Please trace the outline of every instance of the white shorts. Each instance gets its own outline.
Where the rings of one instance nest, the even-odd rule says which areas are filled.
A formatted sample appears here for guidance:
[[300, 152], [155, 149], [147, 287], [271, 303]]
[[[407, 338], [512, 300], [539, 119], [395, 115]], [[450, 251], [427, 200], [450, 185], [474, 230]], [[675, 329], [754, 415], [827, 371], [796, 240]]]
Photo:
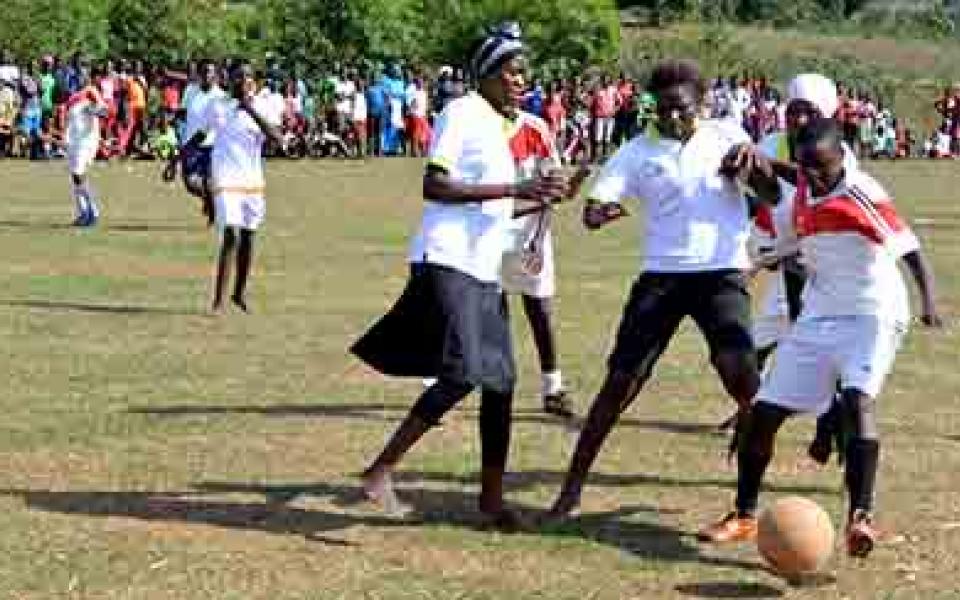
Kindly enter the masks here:
[[88, 170], [95, 160], [98, 148], [98, 144], [86, 143], [74, 145], [68, 145], [66, 149], [69, 170], [72, 175], [81, 176], [85, 175]]
[[753, 337], [755, 346], [760, 350], [777, 344], [790, 331], [790, 318], [783, 273], [778, 269], [770, 274], [759, 309], [753, 323]]
[[218, 227], [221, 231], [227, 227], [236, 227], [248, 230], [257, 230], [262, 223], [265, 216], [265, 198], [261, 195], [250, 195], [230, 193], [222, 193], [215, 196], [214, 201], [215, 218]]
[[516, 250], [509, 251], [504, 254], [501, 269], [501, 280], [504, 291], [509, 294], [520, 294], [537, 298], [552, 298], [555, 293], [555, 269], [551, 235], [548, 231], [543, 242], [543, 266], [538, 274], [530, 274], [524, 270], [520, 251]]
[[790, 332], [780, 343], [774, 355], [774, 363], [767, 375], [758, 396], [762, 401], [796, 411], [821, 414], [829, 408], [839, 379], [841, 389], [856, 389], [874, 398], [879, 394], [885, 379], [892, 367], [895, 356], [906, 330], [906, 326], [893, 324], [871, 316], [849, 316], [802, 319], [795, 323]]

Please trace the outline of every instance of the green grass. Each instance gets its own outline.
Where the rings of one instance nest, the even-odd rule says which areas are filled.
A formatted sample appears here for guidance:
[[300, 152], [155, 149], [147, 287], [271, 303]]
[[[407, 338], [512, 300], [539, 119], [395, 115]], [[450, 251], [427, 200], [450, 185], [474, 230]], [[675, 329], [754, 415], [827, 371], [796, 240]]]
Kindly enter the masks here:
[[[267, 223], [259, 240], [251, 316], [205, 317], [215, 239], [199, 222], [194, 201], [160, 182], [155, 164], [109, 165], [92, 174], [106, 205], [103, 226], [91, 232], [60, 227], [72, 218], [63, 166], [3, 162], [4, 203], [0, 209], [0, 366], [7, 386], [0, 399], [0, 598], [239, 598], [722, 598], [956, 598], [960, 523], [960, 382], [957, 331], [912, 331], [881, 401], [885, 445], [880, 486], [882, 524], [907, 538], [881, 548], [866, 565], [838, 557], [829, 566], [836, 581], [796, 590], [764, 571], [753, 548], [703, 550], [689, 533], [730, 505], [734, 475], [723, 462], [724, 440], [705, 431], [731, 409], [706, 362], [703, 344], [689, 324], [659, 364], [654, 380], [607, 444], [586, 494], [582, 522], [536, 535], [508, 537], [477, 531], [473, 508], [479, 459], [475, 399], [470, 399], [408, 457], [401, 476], [404, 496], [425, 514], [421, 522], [395, 522], [354, 503], [358, 473], [418, 393], [418, 383], [384, 380], [359, 368], [345, 352], [352, 340], [393, 301], [405, 281], [405, 240], [419, 217], [419, 163], [400, 160], [374, 163], [271, 163]], [[567, 208], [558, 235], [561, 274], [558, 311], [564, 369], [581, 408], [596, 390], [612, 330], [638, 263], [635, 222], [590, 235], [577, 224], [576, 208]], [[892, 189], [935, 260], [944, 312], [957, 315], [960, 211], [955, 201], [960, 175], [953, 163], [871, 164]], [[511, 464], [511, 498], [533, 511], [549, 505], [577, 435], [538, 414], [538, 377], [525, 324], [515, 319], [521, 380]], [[841, 512], [838, 471], [797, 471], [811, 423], [799, 420], [784, 431], [766, 499], [798, 492], [823, 504], [836, 518]]]

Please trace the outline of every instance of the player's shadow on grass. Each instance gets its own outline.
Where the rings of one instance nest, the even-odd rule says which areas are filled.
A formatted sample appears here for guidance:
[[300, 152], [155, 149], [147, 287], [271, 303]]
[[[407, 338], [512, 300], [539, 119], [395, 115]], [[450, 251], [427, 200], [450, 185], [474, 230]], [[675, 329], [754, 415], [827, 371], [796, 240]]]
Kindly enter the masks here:
[[198, 225], [160, 223], [110, 223], [103, 228], [109, 231], [132, 233], [171, 232], [192, 232], [204, 230], [204, 225]]
[[9, 220], [0, 220], [0, 229], [18, 229], [40, 231], [62, 230], [71, 229], [77, 229], [77, 227], [67, 222], [49, 222], [18, 220]]
[[38, 309], [52, 311], [76, 312], [98, 314], [139, 315], [168, 315], [191, 316], [201, 314], [197, 311], [179, 310], [170, 308], [109, 304], [99, 304], [76, 302], [41, 300], [1, 300], [0, 305], [18, 308]]
[[[635, 505], [612, 511], [582, 514], [575, 520], [561, 525], [540, 527], [529, 534], [558, 538], [578, 538], [618, 548], [622, 551], [642, 558], [670, 562], [687, 562], [754, 570], [767, 570], [760, 562], [704, 555], [693, 542], [690, 534], [669, 526], [647, 520], [643, 521], [632, 519], [635, 515], [643, 513], [654, 516], [665, 513], [655, 506]], [[422, 523], [449, 525], [475, 530], [483, 525], [476, 510], [476, 496], [459, 491], [418, 488], [404, 488], [401, 493], [404, 501], [412, 505]], [[332, 496], [335, 504], [350, 507], [361, 495], [358, 487], [324, 484], [241, 484], [221, 482], [204, 482], [195, 486], [198, 490], [210, 493], [224, 493], [263, 494], [268, 504], [279, 504], [291, 502], [302, 496]], [[519, 506], [521, 510], [530, 517], [541, 514], [539, 508]]]
[[[357, 419], [396, 422], [409, 411], [409, 405], [376, 403], [338, 403], [334, 404], [223, 405], [186, 405], [130, 408], [130, 412], [163, 416], [181, 416], [217, 414], [249, 414], [282, 417], [297, 416]], [[657, 419], [642, 419], [624, 418], [618, 421], [618, 426], [677, 434], [698, 435], [717, 435], [717, 424], [676, 421]], [[568, 421], [531, 409], [516, 409], [514, 413], [514, 422], [519, 423], [548, 425], [576, 429], [581, 426], [583, 420], [576, 418]], [[457, 408], [448, 415], [447, 420], [455, 418], [476, 419], [477, 408]]]
[[[727, 478], [713, 477], [685, 478], [653, 474], [622, 474], [593, 472], [588, 477], [586, 486], [612, 487], [647, 486], [689, 488], [712, 487], [735, 489], [737, 485], [733, 474]], [[543, 470], [527, 470], [507, 473], [504, 484], [513, 490], [521, 490], [546, 485], [560, 487], [566, 475], [565, 471]], [[467, 485], [479, 481], [480, 473], [462, 474], [435, 472], [400, 471], [394, 478], [399, 482], [407, 483], [428, 482]], [[833, 488], [813, 485], [776, 484], [767, 483], [765, 489], [779, 493], [804, 494], [828, 494], [836, 492]]]
[[[404, 499], [411, 502], [419, 515], [416, 520], [393, 518], [377, 514], [357, 514], [291, 506], [292, 502], [302, 496], [318, 496], [332, 500], [335, 506], [353, 507], [361, 494], [357, 486], [329, 484], [291, 485], [283, 484], [273, 485], [208, 482], [197, 485], [195, 490], [184, 492], [65, 491], [17, 489], [0, 490], [0, 495], [21, 499], [31, 510], [92, 517], [122, 517], [152, 522], [195, 524], [284, 535], [296, 535], [312, 541], [347, 547], [360, 545], [355, 541], [335, 535], [356, 526], [377, 527], [409, 526], [424, 523], [449, 525], [473, 530], [483, 525], [475, 509], [476, 497], [457, 490], [405, 490]], [[639, 513], [657, 513], [655, 508], [639, 506], [608, 512], [585, 514], [574, 522], [532, 533], [552, 537], [580, 538], [615, 547], [633, 555], [660, 561], [697, 563], [754, 570], [764, 570], [760, 562], [704, 556], [683, 531], [654, 522], [635, 520], [633, 516]], [[209, 499], [210, 495], [245, 494], [263, 494], [264, 502], [243, 502]]]
[[716, 599], [757, 599], [778, 598], [784, 595], [783, 591], [770, 585], [755, 583], [729, 582], [706, 582], [702, 583], [683, 584], [676, 586], [675, 590], [681, 595], [695, 598]]

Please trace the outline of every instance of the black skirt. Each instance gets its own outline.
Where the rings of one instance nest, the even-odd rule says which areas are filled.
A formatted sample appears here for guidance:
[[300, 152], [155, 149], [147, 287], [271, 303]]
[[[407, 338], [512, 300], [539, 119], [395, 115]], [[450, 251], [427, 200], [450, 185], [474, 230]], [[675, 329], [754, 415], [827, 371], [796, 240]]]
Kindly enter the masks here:
[[498, 284], [482, 282], [454, 269], [433, 264], [415, 263], [404, 291], [391, 310], [351, 347], [351, 352], [371, 367], [386, 375], [404, 377], [442, 377], [450, 381], [503, 393], [512, 392], [516, 380], [506, 300]]

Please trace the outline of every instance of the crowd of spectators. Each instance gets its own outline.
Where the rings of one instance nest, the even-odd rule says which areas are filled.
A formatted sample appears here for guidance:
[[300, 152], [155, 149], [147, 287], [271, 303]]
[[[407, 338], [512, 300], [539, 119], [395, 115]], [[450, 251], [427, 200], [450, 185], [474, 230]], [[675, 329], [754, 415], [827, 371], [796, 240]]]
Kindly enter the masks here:
[[[65, 114], [70, 97], [80, 90], [82, 73], [88, 74], [108, 105], [108, 115], [102, 119], [100, 158], [168, 158], [179, 147], [186, 110], [198, 89], [199, 65], [194, 61], [180, 67], [148, 64], [141, 60], [111, 59], [91, 63], [77, 52], [65, 60], [48, 54], [35, 61], [17, 60], [6, 50], [0, 52], [0, 155], [44, 160], [62, 155]], [[285, 147], [268, 149], [268, 155], [335, 157], [425, 156], [428, 148], [433, 118], [453, 99], [467, 93], [471, 85], [463, 69], [447, 66], [431, 71], [393, 63], [374, 67], [334, 63], [321, 76], [308, 79], [297, 67], [284, 71], [276, 59], [269, 56], [257, 77], [272, 120], [283, 123]], [[654, 117], [654, 98], [635, 80], [622, 73], [617, 77], [593, 70], [591, 75], [548, 80], [532, 79], [523, 101], [523, 109], [542, 117], [551, 129], [565, 161], [600, 161], [647, 126]], [[849, 144], [861, 158], [960, 157], [960, 86], [948, 89], [935, 105], [944, 122], [928, 135], [918, 136], [870, 93], [840, 86], [841, 107], [838, 116]], [[715, 80], [709, 91], [706, 117], [737, 120], [755, 140], [784, 127], [785, 99], [765, 78], [730, 77]], [[229, 69], [229, 60], [217, 64], [221, 75]]]

